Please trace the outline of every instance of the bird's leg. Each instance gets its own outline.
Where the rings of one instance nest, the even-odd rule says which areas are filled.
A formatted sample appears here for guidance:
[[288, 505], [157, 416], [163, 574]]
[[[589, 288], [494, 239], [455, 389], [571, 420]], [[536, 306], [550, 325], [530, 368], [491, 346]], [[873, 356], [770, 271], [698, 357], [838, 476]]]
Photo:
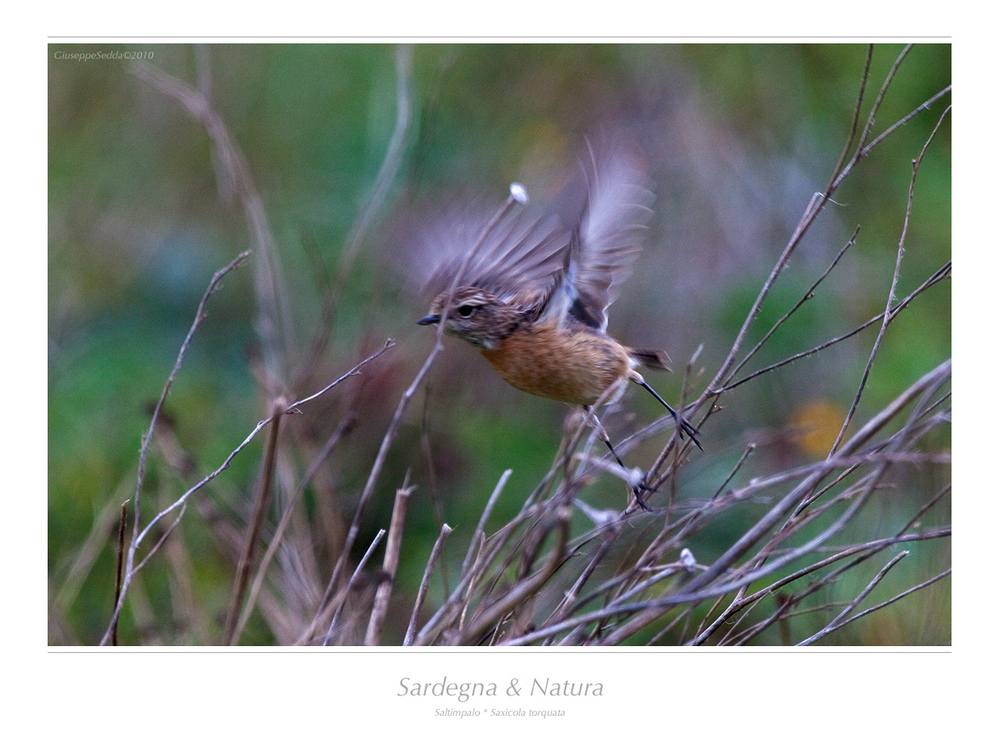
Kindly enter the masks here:
[[[597, 430], [599, 438], [604, 442], [609, 449], [612, 455], [621, 468], [627, 471], [629, 470], [618, 455], [613, 446], [606, 431], [600, 422], [595, 412], [588, 405], [583, 405], [584, 411], [593, 422]], [[650, 511], [650, 509], [642, 500], [641, 496], [644, 491], [653, 491], [653, 489], [644, 483], [645, 474], [638, 484], [631, 486], [637, 503], [645, 510]]]
[[655, 397], [669, 412], [674, 418], [681, 430], [690, 437], [700, 450], [704, 450], [703, 449], [697, 437], [697, 429], [692, 426], [689, 422], [678, 414], [656, 391], [652, 389], [638, 373], [633, 371], [629, 376], [632, 381], [640, 385]]

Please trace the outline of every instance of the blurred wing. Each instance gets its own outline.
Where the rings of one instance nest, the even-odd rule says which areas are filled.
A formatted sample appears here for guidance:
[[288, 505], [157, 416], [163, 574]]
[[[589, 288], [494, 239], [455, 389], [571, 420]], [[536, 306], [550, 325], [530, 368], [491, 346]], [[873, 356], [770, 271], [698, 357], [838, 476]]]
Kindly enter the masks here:
[[483, 233], [500, 207], [489, 210], [480, 203], [441, 215], [423, 235], [419, 262], [427, 276], [422, 288], [435, 294], [448, 288], [457, 274], [462, 273], [455, 286], [471, 286], [488, 291], [503, 301], [527, 305], [535, 305], [547, 298], [556, 283], [561, 270], [569, 235], [555, 216], [542, 216], [527, 206], [516, 206], [483, 237]]
[[637, 152], [619, 145], [605, 145], [597, 152], [588, 144], [589, 162], [584, 165], [586, 191], [574, 220], [569, 218], [574, 227], [555, 290], [544, 313], [546, 318], [564, 321], [567, 314], [587, 325], [604, 331], [607, 324], [606, 310], [615, 299], [620, 285], [628, 276], [632, 262], [639, 252], [652, 214], [651, 207], [654, 197], [644, 166]]

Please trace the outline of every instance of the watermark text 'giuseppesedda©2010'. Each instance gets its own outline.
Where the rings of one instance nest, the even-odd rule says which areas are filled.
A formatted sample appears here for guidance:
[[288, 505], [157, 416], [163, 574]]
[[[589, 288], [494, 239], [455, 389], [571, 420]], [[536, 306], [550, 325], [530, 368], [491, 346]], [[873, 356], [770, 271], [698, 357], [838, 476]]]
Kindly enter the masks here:
[[522, 684], [519, 678], [511, 678], [506, 686], [502, 688], [495, 682], [463, 682], [453, 681], [444, 676], [436, 681], [419, 681], [406, 677], [401, 677], [396, 697], [451, 697], [460, 702], [465, 702], [474, 697], [496, 697], [500, 696], [513, 697], [603, 697], [604, 687], [602, 682], [583, 682], [545, 678], [531, 678], [530, 683], [526, 680]]
[[53, 52], [53, 59], [64, 61], [79, 62], [102, 61], [143, 60], [150, 60], [154, 58], [155, 51], [149, 50], [100, 50], [72, 51], [60, 49]]

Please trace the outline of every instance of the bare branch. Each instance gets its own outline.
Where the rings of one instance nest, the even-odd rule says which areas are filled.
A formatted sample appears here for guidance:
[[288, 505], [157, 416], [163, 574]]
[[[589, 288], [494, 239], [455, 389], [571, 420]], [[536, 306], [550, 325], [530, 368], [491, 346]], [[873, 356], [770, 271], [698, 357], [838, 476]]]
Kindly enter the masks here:
[[892, 318], [891, 313], [903, 258], [905, 241], [912, 209], [914, 189], [917, 175], [925, 153], [944, 119], [950, 111], [949, 106], [942, 114], [912, 165], [912, 172], [902, 230], [899, 241], [895, 267], [887, 297], [883, 319], [854, 399], [838, 435], [831, 447], [830, 454], [834, 452], [844, 436], [858, 406], [877, 353], [880, 347], [887, 328]]
[[891, 568], [907, 556], [910, 552], [902, 551], [890, 560], [856, 598], [832, 621], [820, 631], [798, 643], [799, 646], [812, 644], [844, 624], [846, 617], [869, 595], [876, 585], [881, 581]]
[[281, 418], [287, 407], [286, 401], [279, 398], [274, 404], [272, 411], [271, 425], [264, 453], [262, 474], [253, 508], [252, 518], [247, 531], [244, 545], [237, 568], [237, 572], [227, 621], [224, 642], [227, 646], [236, 644], [238, 618], [243, 601], [260, 530], [270, 501], [271, 478], [277, 456], [277, 442]]
[[430, 578], [437, 560], [443, 548], [445, 542], [452, 531], [450, 526], [444, 523], [430, 554], [421, 582], [408, 626], [402, 644], [406, 646], [412, 645], [418, 615], [425, 599], [429, 586]]
[[398, 567], [400, 550], [408, 500], [415, 486], [408, 485], [408, 476], [402, 488], [397, 489], [383, 565], [383, 577], [377, 589], [365, 641], [366, 645], [373, 646], [378, 644], [388, 605]]

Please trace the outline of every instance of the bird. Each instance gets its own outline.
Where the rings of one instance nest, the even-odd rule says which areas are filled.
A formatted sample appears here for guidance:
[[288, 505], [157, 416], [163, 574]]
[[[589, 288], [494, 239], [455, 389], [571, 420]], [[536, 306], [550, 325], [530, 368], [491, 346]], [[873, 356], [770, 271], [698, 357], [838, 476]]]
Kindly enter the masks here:
[[[426, 239], [430, 273], [424, 286], [441, 288], [418, 325], [443, 325], [445, 333], [474, 345], [507, 383], [524, 392], [584, 408], [620, 467], [625, 467], [592, 409], [607, 392], [604, 404], [618, 401], [631, 381], [648, 391], [672, 414], [680, 429], [702, 450], [696, 429], [651, 388], [636, 368], [641, 365], [667, 370], [666, 352], [625, 346], [607, 334], [608, 311], [641, 248], [654, 196], [638, 149], [613, 141], [596, 148], [588, 139], [581, 165], [582, 177], [570, 184], [547, 211], [528, 210], [526, 189], [514, 182], [507, 200], [491, 218], [481, 210], [468, 212]], [[641, 493], [651, 489], [641, 481], [633, 487], [638, 504], [648, 510]]]

